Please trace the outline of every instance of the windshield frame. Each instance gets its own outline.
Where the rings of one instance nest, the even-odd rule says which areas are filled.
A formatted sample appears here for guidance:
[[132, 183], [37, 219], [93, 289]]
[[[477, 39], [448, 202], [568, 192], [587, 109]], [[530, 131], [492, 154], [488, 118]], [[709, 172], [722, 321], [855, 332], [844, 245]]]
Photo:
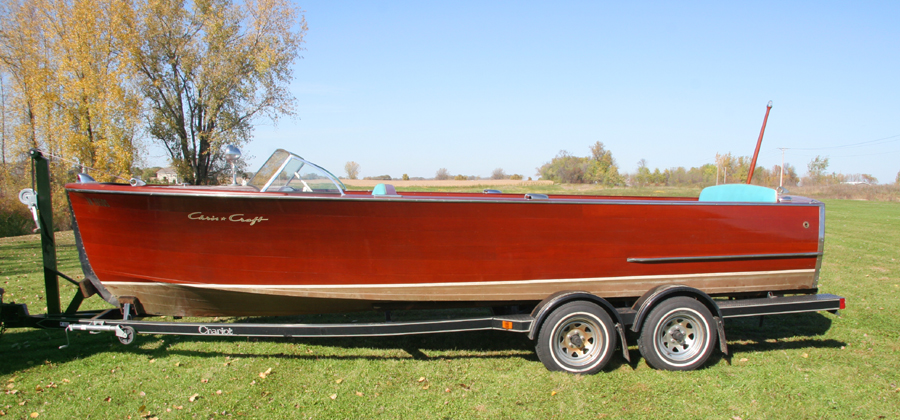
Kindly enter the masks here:
[[[286, 184], [293, 180], [301, 169], [307, 165], [318, 170], [323, 175], [334, 185], [337, 192], [331, 192], [321, 191], [316, 193], [329, 194], [336, 194], [345, 195], [346, 188], [344, 184], [328, 170], [295, 154], [282, 149], [277, 149], [262, 166], [258, 172], [251, 178], [249, 185], [257, 187], [260, 192], [269, 192], [269, 190], [275, 182], [292, 162], [296, 163], [299, 161], [300, 165], [292, 173], [288, 175]], [[264, 168], [275, 166], [273, 165], [278, 164], [278, 169], [271, 174], [267, 179], [263, 179], [267, 174], [261, 173]]]

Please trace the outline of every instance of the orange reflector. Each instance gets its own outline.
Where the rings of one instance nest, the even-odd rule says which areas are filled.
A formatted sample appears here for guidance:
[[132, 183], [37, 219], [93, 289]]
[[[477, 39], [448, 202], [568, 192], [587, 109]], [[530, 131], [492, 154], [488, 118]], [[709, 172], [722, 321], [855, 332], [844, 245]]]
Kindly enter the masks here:
[[502, 328], [505, 329], [512, 329], [513, 327], [513, 323], [510, 321], [502, 321]]
[[841, 297], [839, 305], [839, 309], [844, 310], [845, 308], [845, 299]]

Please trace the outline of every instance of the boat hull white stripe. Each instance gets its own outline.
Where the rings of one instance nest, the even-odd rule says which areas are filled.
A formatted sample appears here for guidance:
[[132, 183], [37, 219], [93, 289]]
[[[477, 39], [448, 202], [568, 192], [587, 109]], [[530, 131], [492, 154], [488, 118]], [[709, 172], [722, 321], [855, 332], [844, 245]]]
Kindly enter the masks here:
[[421, 288], [434, 287], [459, 287], [517, 285], [562, 283], [585, 282], [630, 281], [640, 281], [692, 279], [697, 279], [715, 277], [769, 276], [796, 274], [814, 274], [816, 269], [800, 269], [794, 270], [708, 273], [638, 276], [604, 277], [563, 279], [518, 280], [502, 281], [426, 283], [394, 284], [342, 284], [320, 285], [282, 285], [260, 284], [209, 284], [154, 281], [150, 282], [101, 282], [105, 285], [112, 286], [149, 286], [153, 285], [162, 286], [177, 286], [226, 290], [234, 289], [375, 289]]

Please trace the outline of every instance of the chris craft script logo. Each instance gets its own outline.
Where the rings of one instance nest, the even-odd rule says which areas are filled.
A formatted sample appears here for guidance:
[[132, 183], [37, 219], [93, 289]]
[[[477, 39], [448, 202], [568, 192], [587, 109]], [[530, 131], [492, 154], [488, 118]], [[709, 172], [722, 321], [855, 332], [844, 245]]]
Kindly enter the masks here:
[[209, 221], [226, 221], [248, 223], [252, 226], [259, 222], [268, 221], [269, 219], [259, 216], [248, 218], [243, 214], [233, 214], [229, 216], [215, 216], [205, 215], [201, 212], [193, 212], [188, 215], [188, 218], [192, 220]]

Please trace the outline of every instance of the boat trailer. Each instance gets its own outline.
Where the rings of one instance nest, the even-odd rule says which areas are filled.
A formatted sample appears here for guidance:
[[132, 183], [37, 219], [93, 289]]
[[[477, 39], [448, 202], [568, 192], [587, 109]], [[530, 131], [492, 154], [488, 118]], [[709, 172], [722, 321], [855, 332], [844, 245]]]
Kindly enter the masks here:
[[[548, 369], [577, 373], [595, 373], [603, 368], [618, 347], [626, 360], [630, 361], [627, 331], [639, 335], [637, 345], [650, 366], [666, 370], [690, 370], [701, 366], [711, 353], [716, 341], [724, 354], [728, 353], [724, 327], [724, 319], [773, 315], [825, 311], [836, 313], [845, 307], [845, 298], [831, 294], [777, 295], [770, 293], [766, 297], [742, 299], [713, 299], [701, 290], [679, 285], [666, 285], [653, 288], [629, 306], [616, 307], [601, 297], [582, 291], [557, 292], [538, 303], [530, 313], [466, 318], [417, 321], [391, 321], [389, 314], [384, 322], [303, 324], [295, 323], [218, 323], [166, 321], [151, 321], [135, 318], [138, 314], [134, 303], [123, 302], [121, 307], [100, 311], [79, 311], [81, 302], [97, 292], [88, 280], [77, 281], [57, 271], [52, 212], [40, 209], [52, 209], [48, 160], [38, 150], [32, 150], [37, 192], [24, 189], [19, 198], [31, 208], [41, 237], [47, 313], [32, 315], [25, 304], [5, 303], [0, 288], [0, 328], [65, 329], [68, 347], [68, 331], [113, 332], [122, 344], [131, 344], [137, 334], [236, 337], [304, 338], [315, 337], [374, 337], [493, 330], [524, 333], [537, 342], [536, 349], [539, 358]], [[78, 290], [65, 311], [60, 308], [59, 276], [77, 286]]]

